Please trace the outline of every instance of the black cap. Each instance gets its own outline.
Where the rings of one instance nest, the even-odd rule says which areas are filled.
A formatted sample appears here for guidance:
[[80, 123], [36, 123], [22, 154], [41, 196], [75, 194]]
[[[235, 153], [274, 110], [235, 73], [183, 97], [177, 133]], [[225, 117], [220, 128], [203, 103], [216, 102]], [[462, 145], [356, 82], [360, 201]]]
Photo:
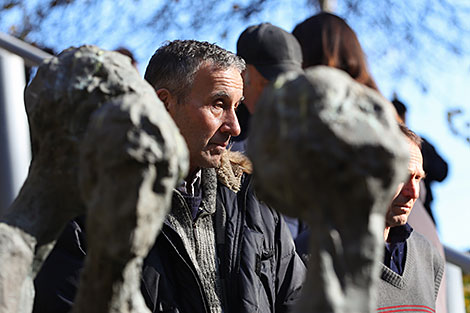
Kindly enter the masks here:
[[274, 80], [278, 75], [288, 71], [302, 72], [302, 53], [300, 45], [295, 37], [284, 30], [269, 23], [263, 23], [261, 24], [248, 27], [240, 36], [237, 43], [237, 55], [241, 56], [247, 64], [254, 65], [257, 70], [268, 80]]

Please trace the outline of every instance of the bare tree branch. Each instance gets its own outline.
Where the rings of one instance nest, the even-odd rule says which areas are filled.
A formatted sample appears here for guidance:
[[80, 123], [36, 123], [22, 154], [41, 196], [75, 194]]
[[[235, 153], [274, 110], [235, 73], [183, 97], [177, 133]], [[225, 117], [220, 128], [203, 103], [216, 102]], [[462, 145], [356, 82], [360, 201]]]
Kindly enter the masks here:
[[[177, 36], [188, 38], [200, 33], [208, 34], [212, 39], [224, 41], [234, 36], [234, 25], [244, 24], [260, 20], [269, 13], [283, 10], [290, 5], [314, 13], [321, 9], [330, 11], [337, 1], [340, 16], [345, 18], [358, 33], [364, 35], [360, 39], [367, 52], [369, 59], [373, 59], [376, 64], [388, 64], [386, 68], [387, 74], [399, 81], [405, 77], [415, 82], [425, 94], [428, 90], [431, 75], [422, 71], [422, 68], [444, 71], [446, 64], [443, 60], [443, 56], [457, 58], [470, 54], [470, 2], [445, 0], [418, 0], [414, 1], [374, 0], [305, 0], [299, 1], [263, 0], [165, 0], [161, 1], [139, 0], [111, 0], [95, 1], [91, 0], [1, 0], [0, 5], [0, 24], [3, 30], [17, 37], [41, 46], [48, 46], [60, 51], [66, 42], [88, 43], [111, 46], [130, 41], [138, 51], [151, 51], [165, 39]], [[3, 16], [18, 16], [13, 22], [6, 23]], [[463, 132], [469, 130], [461, 123], [456, 126]], [[297, 16], [284, 16], [285, 19], [300, 20]], [[454, 118], [455, 114], [448, 120], [453, 123], [461, 119]]]

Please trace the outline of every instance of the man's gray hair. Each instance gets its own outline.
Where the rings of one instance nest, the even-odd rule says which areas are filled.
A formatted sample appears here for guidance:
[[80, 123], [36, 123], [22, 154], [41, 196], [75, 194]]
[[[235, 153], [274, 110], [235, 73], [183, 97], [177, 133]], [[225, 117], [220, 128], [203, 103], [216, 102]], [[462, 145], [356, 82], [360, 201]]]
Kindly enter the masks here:
[[241, 73], [245, 68], [245, 64], [244, 60], [233, 53], [226, 50], [214, 44], [193, 40], [175, 40], [165, 44], [157, 50], [152, 57], [146, 69], [144, 78], [157, 90], [163, 88], [168, 89], [176, 98], [178, 102], [184, 101], [192, 87], [195, 75], [201, 66], [208, 62], [216, 68], [222, 70], [234, 67]]

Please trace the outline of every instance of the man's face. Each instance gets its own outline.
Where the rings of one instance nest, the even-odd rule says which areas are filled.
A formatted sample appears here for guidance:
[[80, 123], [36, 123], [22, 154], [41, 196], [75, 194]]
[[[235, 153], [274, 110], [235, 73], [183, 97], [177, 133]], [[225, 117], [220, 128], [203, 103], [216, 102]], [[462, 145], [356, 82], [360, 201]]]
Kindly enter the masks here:
[[243, 73], [244, 93], [244, 103], [251, 114], [253, 114], [255, 110], [255, 106], [265, 87], [268, 83], [268, 80], [262, 76], [254, 66], [250, 64], [247, 64], [246, 69]]
[[233, 67], [222, 70], [216, 69], [210, 64], [205, 64], [196, 72], [192, 88], [185, 101], [178, 103], [174, 101], [167, 106], [169, 112], [175, 121], [187, 143], [190, 154], [190, 173], [197, 168], [210, 168], [219, 166], [221, 156], [228, 144], [231, 136], [236, 136], [240, 134], [240, 127], [234, 111], [242, 100], [243, 86], [241, 75], [237, 69]]
[[425, 175], [423, 168], [423, 162], [421, 152], [418, 146], [410, 141], [409, 140], [410, 154], [410, 160], [408, 166], [409, 176], [405, 182], [400, 184], [396, 194], [386, 214], [386, 226], [391, 227], [398, 226], [406, 224], [409, 215], [415, 203], [419, 196], [419, 185], [420, 181]]

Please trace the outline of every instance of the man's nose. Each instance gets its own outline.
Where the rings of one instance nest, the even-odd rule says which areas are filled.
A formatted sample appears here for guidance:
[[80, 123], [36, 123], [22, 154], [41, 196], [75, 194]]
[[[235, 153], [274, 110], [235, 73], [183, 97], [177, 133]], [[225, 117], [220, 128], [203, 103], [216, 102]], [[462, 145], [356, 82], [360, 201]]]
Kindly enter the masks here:
[[221, 130], [226, 133], [228, 133], [232, 136], [235, 137], [239, 135], [241, 131], [237, 116], [234, 109], [228, 110], [225, 116], [225, 120]]

